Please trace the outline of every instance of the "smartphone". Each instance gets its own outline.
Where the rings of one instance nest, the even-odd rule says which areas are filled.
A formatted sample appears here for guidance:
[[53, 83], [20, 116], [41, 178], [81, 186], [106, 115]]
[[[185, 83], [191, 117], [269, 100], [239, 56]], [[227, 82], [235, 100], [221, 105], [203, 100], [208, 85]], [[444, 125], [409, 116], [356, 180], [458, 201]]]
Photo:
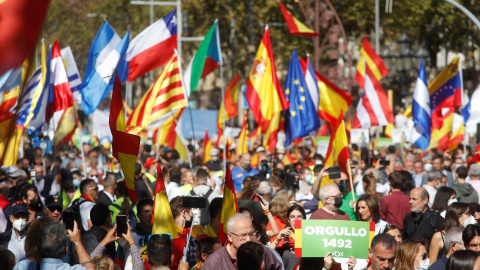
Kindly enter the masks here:
[[257, 194], [255, 195], [259, 198], [260, 202], [264, 205], [267, 205], [267, 203], [263, 197], [261, 195]]
[[182, 207], [187, 208], [206, 208], [206, 200], [208, 200], [204, 197], [193, 196], [189, 196], [187, 197], [182, 197]]
[[[74, 229], [74, 225], [75, 215], [73, 211], [64, 211], [63, 214], [63, 223], [64, 223], [67, 230], [69, 230], [73, 231]], [[81, 223], [80, 225], [76, 224], [79, 226], [81, 226]]]
[[340, 168], [339, 166], [333, 166], [335, 167], [330, 167], [328, 170], [329, 174], [329, 178], [332, 179], [337, 179], [341, 177]]
[[127, 234], [128, 230], [127, 222], [127, 218], [126, 215], [117, 215], [116, 219], [117, 229], [117, 234], [120, 238], [123, 234]]
[[383, 166], [389, 166], [390, 165], [390, 161], [388, 160], [381, 159], [380, 161], [380, 165]]

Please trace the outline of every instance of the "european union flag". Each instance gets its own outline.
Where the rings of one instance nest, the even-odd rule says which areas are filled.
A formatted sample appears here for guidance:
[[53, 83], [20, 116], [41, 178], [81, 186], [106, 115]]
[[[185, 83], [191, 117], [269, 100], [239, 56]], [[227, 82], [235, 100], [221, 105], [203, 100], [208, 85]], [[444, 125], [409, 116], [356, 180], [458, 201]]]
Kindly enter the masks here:
[[285, 132], [286, 136], [285, 147], [289, 146], [293, 140], [306, 136], [310, 132], [316, 130], [320, 127], [320, 123], [317, 110], [309, 93], [306, 81], [295, 49], [293, 52], [284, 89], [285, 96], [290, 104], [290, 108], [283, 113], [285, 120]]

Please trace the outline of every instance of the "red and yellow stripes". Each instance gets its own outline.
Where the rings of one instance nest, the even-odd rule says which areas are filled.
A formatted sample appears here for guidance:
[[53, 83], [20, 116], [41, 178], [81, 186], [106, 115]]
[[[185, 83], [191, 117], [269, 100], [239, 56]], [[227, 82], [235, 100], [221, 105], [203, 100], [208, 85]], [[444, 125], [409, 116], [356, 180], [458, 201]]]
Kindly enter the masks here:
[[265, 135], [263, 144], [266, 149], [272, 154], [275, 150], [277, 142], [277, 135], [280, 130], [284, 130], [281, 124], [284, 120], [280, 112], [279, 112], [274, 114], [274, 115], [270, 121], [266, 122], [262, 125], [262, 131]]
[[432, 117], [432, 124], [431, 137], [429, 149], [435, 148], [439, 150], [445, 150], [449, 147], [450, 136], [452, 129], [454, 114], [455, 109], [452, 107], [448, 109], [444, 108], [441, 110], [436, 110], [437, 116], [435, 117], [436, 121], [433, 121], [433, 114]]
[[152, 217], [153, 228], [152, 229], [152, 234], [161, 234], [163, 233], [170, 234], [174, 240], [175, 239], [179, 238], [179, 233], [183, 233], [183, 229], [176, 225], [170, 206], [169, 200], [168, 199], [162, 172], [160, 165], [157, 165], [157, 181], [155, 190], [154, 207], [154, 214]]
[[326, 120], [330, 125], [334, 125], [337, 119], [340, 115], [341, 110], [345, 114], [348, 110], [354, 98], [347, 92], [341, 89], [337, 86], [328, 80], [322, 75], [317, 71], [315, 71], [318, 82], [320, 100], [319, 105], [319, 109], [318, 113], [321, 118]]
[[144, 129], [153, 121], [173, 110], [182, 108], [187, 106], [187, 101], [181, 79], [181, 76], [176, 52], [174, 54], [161, 74], [159, 75], [154, 83], [142, 98], [138, 105], [137, 105], [129, 118], [127, 123], [129, 127], [137, 127], [134, 132]]
[[247, 116], [247, 112], [245, 109], [244, 115], [244, 119], [239, 137], [238, 144], [236, 150], [236, 152], [239, 156], [245, 153], [248, 153], [248, 138], [249, 140], [248, 131], [248, 125]]
[[229, 167], [227, 168], [225, 179], [224, 192], [221, 216], [219, 234], [218, 232], [219, 239], [222, 244], [226, 243], [227, 239], [227, 222], [234, 214], [238, 212], [238, 204], [234, 187], [232, 177], [231, 171]]
[[205, 163], [211, 159], [210, 151], [212, 150], [212, 144], [209, 137], [208, 133], [208, 129], [205, 133], [204, 142], [204, 158], [203, 162]]
[[225, 93], [224, 99], [220, 107], [218, 117], [218, 126], [221, 130], [223, 127], [223, 116], [225, 111], [225, 120], [228, 120], [238, 115], [237, 105], [238, 101], [240, 73], [238, 73], [232, 80], [229, 85]]
[[176, 128], [176, 121], [180, 118], [184, 111], [184, 108], [181, 108], [171, 115], [162, 125], [160, 129], [160, 134], [158, 142], [159, 145], [168, 146], [169, 148], [177, 150], [179, 154], [181, 159], [184, 159], [188, 157], [187, 149], [183, 143], [175, 130]]
[[271, 120], [274, 114], [288, 108], [289, 104], [284, 95], [279, 81], [277, 77], [269, 33], [269, 29], [267, 29], [261, 42], [252, 66], [247, 84], [246, 94], [246, 98], [257, 124], [261, 125], [265, 122]]
[[379, 81], [389, 73], [389, 72], [384, 63], [381, 57], [377, 55], [375, 51], [370, 45], [367, 39], [364, 38], [362, 46], [360, 52], [361, 59], [357, 62], [357, 71], [355, 77], [355, 79], [361, 88], [364, 88], [365, 80], [365, 65], [367, 65], [372, 72], [377, 81]]
[[124, 176], [127, 193], [131, 201], [136, 204], [137, 202], [134, 180], [135, 167], [139, 150], [140, 141], [140, 137], [127, 133], [126, 134], [125, 111], [123, 105], [121, 82], [117, 74], [116, 74], [115, 81], [112, 93], [112, 99], [110, 109], [110, 116], [109, 123], [112, 136], [112, 155], [120, 162]]
[[[329, 146], [327, 150], [324, 166], [333, 166], [338, 165], [342, 171], [348, 175], [348, 171], [347, 160], [349, 159], [348, 142], [345, 125], [343, 118], [343, 111], [338, 118], [334, 127], [330, 135], [330, 141]], [[333, 179], [327, 178], [327, 181], [322, 181], [321, 186], [329, 183], [333, 183]]]

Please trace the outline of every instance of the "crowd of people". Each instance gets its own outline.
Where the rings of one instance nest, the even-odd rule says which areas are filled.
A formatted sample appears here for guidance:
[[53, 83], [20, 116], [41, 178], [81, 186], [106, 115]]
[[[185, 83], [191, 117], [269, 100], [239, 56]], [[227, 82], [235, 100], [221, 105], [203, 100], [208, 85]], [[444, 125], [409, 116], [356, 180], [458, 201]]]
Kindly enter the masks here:
[[[340, 173], [333, 173], [339, 168], [324, 166], [324, 157], [317, 154], [313, 143], [269, 153], [261, 146], [253, 147], [241, 156], [229, 152], [229, 161], [223, 162], [221, 149], [212, 149], [207, 163], [199, 156], [204, 149], [195, 149], [191, 163], [180, 159], [174, 149], [154, 147], [147, 143], [142, 144], [135, 170], [136, 205], [129, 199], [120, 164], [111, 154], [111, 144], [96, 145], [82, 144], [83, 152], [73, 146], [63, 145], [53, 153], [46, 154], [43, 148], [26, 143], [17, 164], [0, 169], [0, 269], [9, 269], [268, 269], [305, 270], [309, 269], [342, 270], [416, 269], [448, 270], [480, 269], [480, 200], [480, 166], [472, 156], [471, 149], [439, 152], [435, 149], [422, 153], [412, 148], [383, 147], [377, 151], [350, 147], [351, 168], [340, 168]], [[336, 257], [330, 251], [315, 258], [300, 258], [295, 256], [295, 221], [304, 219], [317, 219], [374, 222], [376, 234], [368, 248], [368, 258]], [[157, 164], [162, 169], [171, 210], [178, 236], [167, 234], [152, 234]], [[227, 241], [219, 240], [225, 181], [224, 164], [230, 169], [239, 209], [226, 223]], [[185, 206], [186, 197], [205, 197], [206, 207], [199, 209]]]

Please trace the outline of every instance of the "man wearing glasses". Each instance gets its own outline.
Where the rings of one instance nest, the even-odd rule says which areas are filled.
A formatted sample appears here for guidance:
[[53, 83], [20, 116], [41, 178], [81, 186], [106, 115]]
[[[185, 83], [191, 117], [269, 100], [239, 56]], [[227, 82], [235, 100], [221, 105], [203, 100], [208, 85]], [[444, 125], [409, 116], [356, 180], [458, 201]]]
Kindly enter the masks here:
[[57, 195], [53, 195], [46, 198], [45, 204], [44, 211], [46, 215], [54, 221], [58, 222], [61, 218], [61, 214], [63, 209], [63, 198]]
[[87, 179], [82, 181], [79, 188], [81, 193], [80, 198], [73, 202], [72, 205], [78, 204], [79, 206], [80, 214], [82, 221], [83, 230], [87, 232], [92, 225], [90, 218], [90, 212], [92, 208], [96, 205], [94, 200], [98, 199], [98, 194], [99, 190], [97, 185], [93, 179]]
[[343, 198], [342, 194], [337, 184], [326, 184], [320, 189], [319, 194], [320, 199], [324, 206], [316, 211], [311, 215], [310, 219], [316, 219], [339, 220], [350, 220], [350, 217], [344, 212], [338, 209], [342, 206], [343, 202], [342, 198]]
[[[243, 244], [255, 240], [255, 233], [250, 218], [243, 214], [237, 213], [228, 220], [227, 225], [227, 233], [228, 241], [225, 246], [218, 250], [208, 257], [201, 269], [216, 270], [216, 269], [220, 270], [229, 269], [233, 270], [236, 269], [235, 265], [237, 258], [237, 249]], [[265, 268], [263, 269], [282, 269], [282, 263], [276, 259], [272, 252], [268, 248], [264, 246], [264, 251], [263, 260]]]

